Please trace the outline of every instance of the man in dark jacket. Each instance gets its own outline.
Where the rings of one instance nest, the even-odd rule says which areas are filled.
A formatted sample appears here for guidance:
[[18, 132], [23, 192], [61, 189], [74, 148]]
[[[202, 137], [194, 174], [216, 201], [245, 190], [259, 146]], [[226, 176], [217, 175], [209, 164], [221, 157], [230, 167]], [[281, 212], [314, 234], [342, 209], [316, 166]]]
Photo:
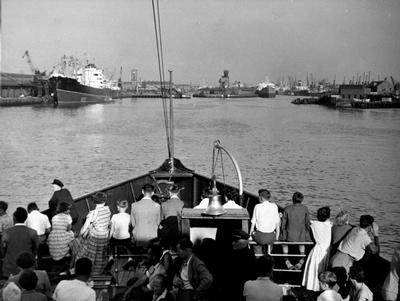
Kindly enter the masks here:
[[16, 263], [17, 258], [21, 252], [30, 252], [36, 256], [38, 245], [38, 239], [36, 231], [25, 226], [25, 222], [28, 215], [26, 210], [22, 207], [18, 207], [13, 215], [15, 223], [13, 227], [4, 230], [3, 235], [1, 241], [1, 252], [4, 256], [3, 267], [3, 277], [7, 277], [11, 274], [15, 275], [19, 273], [19, 269]]
[[56, 214], [56, 210], [59, 203], [64, 202], [68, 203], [71, 207], [70, 210], [70, 214], [72, 218], [72, 224], [75, 224], [78, 219], [78, 214], [76, 208], [75, 208], [73, 199], [71, 194], [69, 190], [65, 188], [63, 183], [59, 180], [58, 179], [54, 179], [52, 183], [54, 191], [54, 192], [51, 198], [48, 203], [49, 204], [49, 208], [48, 212], [43, 213], [47, 215], [48, 215], [50, 222], [52, 217]]
[[173, 283], [174, 287], [178, 289], [177, 300], [178, 301], [207, 300], [207, 294], [208, 290], [212, 284], [213, 278], [211, 274], [204, 263], [192, 252], [193, 244], [189, 239], [185, 238], [178, 242], [176, 247], [178, 256], [177, 266], [178, 268]]

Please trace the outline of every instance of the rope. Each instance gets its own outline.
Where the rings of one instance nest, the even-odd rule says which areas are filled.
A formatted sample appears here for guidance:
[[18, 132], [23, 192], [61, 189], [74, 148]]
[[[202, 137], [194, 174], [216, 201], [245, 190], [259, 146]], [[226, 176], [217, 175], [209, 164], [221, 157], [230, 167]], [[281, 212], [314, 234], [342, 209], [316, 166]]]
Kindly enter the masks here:
[[[159, 1], [157, 0], [157, 19], [156, 17], [156, 10], [154, 0], [152, 0], [153, 16], [155, 32], [156, 40], [157, 51], [158, 65], [160, 81], [161, 90], [161, 94], [163, 106], [163, 110], [165, 127], [166, 132], [167, 144], [168, 154], [170, 158], [171, 156], [170, 134], [168, 118], [168, 108], [166, 103], [165, 90], [165, 82], [163, 56], [162, 48], [161, 33], [160, 17], [159, 10]], [[158, 27], [157, 25], [157, 21], [158, 19]]]

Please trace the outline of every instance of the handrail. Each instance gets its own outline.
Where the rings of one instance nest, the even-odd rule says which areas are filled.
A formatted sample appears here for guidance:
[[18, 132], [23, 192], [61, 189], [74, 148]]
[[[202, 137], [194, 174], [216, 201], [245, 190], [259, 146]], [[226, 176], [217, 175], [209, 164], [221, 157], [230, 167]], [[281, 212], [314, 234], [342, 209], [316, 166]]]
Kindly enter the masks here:
[[222, 150], [226, 153], [233, 163], [234, 166], [237, 174], [239, 185], [239, 197], [242, 198], [243, 196], [243, 186], [242, 177], [238, 164], [236, 160], [230, 152], [222, 146], [219, 140], [215, 140], [217, 141], [214, 141], [214, 148], [216, 148]]

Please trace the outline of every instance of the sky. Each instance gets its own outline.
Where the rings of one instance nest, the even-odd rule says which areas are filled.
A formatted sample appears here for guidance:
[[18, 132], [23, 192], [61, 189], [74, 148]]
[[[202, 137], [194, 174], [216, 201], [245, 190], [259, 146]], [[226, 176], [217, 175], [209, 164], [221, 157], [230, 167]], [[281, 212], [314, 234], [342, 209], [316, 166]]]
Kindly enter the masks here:
[[[264, 81], [266, 77], [275, 81], [291, 76], [305, 81], [308, 73], [319, 79], [341, 82], [364, 72], [370, 72], [372, 79], [394, 78], [400, 81], [400, 0], [159, 0], [164, 54], [165, 70], [173, 70], [174, 82], [204, 85], [217, 83], [224, 70], [229, 70], [231, 81], [238, 80], [243, 83], [254, 84]], [[151, 0], [1, 0], [1, 72], [31, 73], [26, 58], [22, 58], [25, 50], [29, 51], [33, 64], [40, 70], [51, 70], [64, 54], [85, 58], [106, 70], [107, 74], [117, 80], [122, 66], [122, 80], [130, 80], [130, 69], [137, 69], [140, 80], [158, 80], [158, 68]]]

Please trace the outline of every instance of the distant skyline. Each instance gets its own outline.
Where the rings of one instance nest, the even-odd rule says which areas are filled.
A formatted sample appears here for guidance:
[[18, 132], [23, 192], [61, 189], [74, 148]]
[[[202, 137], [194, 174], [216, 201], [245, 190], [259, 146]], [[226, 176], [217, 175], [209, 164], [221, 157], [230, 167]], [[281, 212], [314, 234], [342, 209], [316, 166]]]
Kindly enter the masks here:
[[[243, 83], [254, 84], [264, 81], [266, 76], [275, 81], [281, 78], [290, 76], [305, 80], [308, 73], [319, 79], [342, 82], [345, 76], [347, 81], [358, 74], [371, 72], [371, 79], [375, 79], [393, 76], [396, 80], [400, 81], [400, 0], [195, 0], [160, 0], [161, 20], [163, 38], [165, 69], [174, 70], [174, 81], [179, 83], [216, 84], [225, 69], [229, 70], [231, 81], [239, 80]], [[36, 69], [50, 71], [64, 54], [87, 58], [117, 79], [122, 65], [124, 81], [130, 80], [130, 69], [138, 69], [140, 80], [158, 80], [158, 73], [151, 0], [1, 0], [1, 72], [32, 73], [23, 54], [28, 49]]]

